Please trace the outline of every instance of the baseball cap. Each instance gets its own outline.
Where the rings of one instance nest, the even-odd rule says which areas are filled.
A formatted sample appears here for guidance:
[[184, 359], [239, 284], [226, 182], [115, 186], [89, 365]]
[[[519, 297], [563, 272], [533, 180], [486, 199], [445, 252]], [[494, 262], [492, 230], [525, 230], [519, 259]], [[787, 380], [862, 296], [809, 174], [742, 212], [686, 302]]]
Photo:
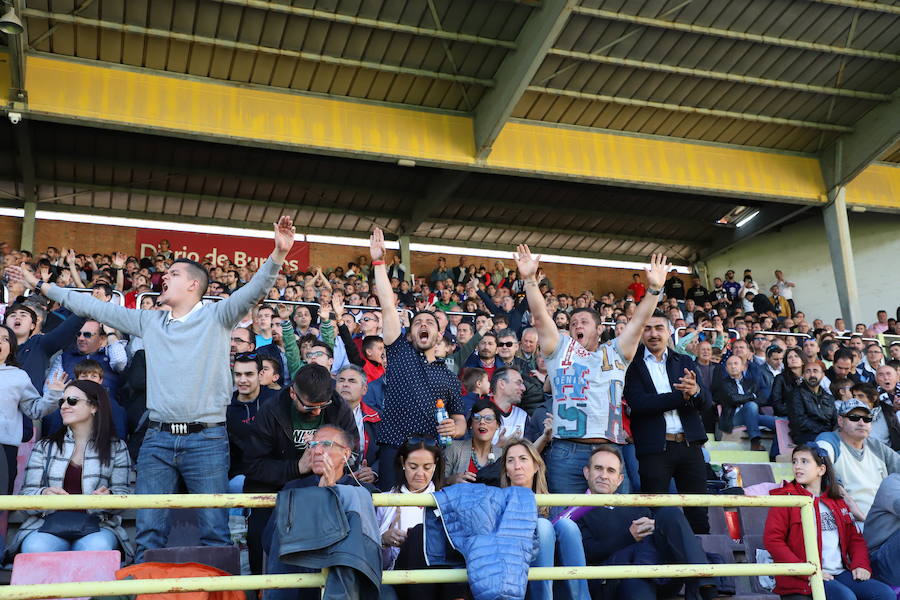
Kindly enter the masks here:
[[872, 410], [864, 403], [859, 400], [854, 398], [854, 399], [847, 400], [840, 403], [838, 409], [839, 416], [845, 416], [854, 410], [858, 409], [866, 411], [870, 415]]

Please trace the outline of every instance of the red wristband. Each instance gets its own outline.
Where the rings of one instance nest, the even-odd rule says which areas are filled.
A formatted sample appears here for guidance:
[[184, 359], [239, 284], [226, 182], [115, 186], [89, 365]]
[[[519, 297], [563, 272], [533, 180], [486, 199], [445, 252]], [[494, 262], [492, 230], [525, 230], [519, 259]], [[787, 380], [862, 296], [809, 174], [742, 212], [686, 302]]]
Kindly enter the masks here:
[[372, 266], [384, 265], [385, 263], [384, 261], [380, 260], [375, 260], [371, 261], [371, 263]]

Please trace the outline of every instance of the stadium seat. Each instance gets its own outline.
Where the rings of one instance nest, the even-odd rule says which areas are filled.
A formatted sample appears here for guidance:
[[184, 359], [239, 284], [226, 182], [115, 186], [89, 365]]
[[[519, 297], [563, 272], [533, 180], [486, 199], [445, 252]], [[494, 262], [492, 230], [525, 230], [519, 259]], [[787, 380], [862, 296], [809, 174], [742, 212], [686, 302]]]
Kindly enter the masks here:
[[237, 546], [191, 546], [187, 547], [170, 547], [146, 550], [144, 556], [145, 562], [173, 563], [198, 563], [217, 568], [233, 575], [241, 575], [240, 552]]
[[725, 514], [724, 507], [712, 506], [708, 508], [708, 513], [710, 525], [710, 535], [729, 535]]
[[15, 585], [101, 581], [114, 581], [116, 571], [120, 568], [121, 556], [120, 551], [81, 551], [38, 553], [19, 553], [14, 560], [10, 584]]
[[[744, 539], [746, 551], [746, 562], [751, 563], [756, 563], [756, 551], [759, 549], [764, 549], [763, 538], [761, 535], [746, 535]], [[771, 595], [771, 593], [761, 586], [758, 577], [749, 577], [750, 587], [752, 593], [764, 595]]]
[[742, 537], [746, 540], [748, 535], [753, 535], [762, 536], [764, 531], [766, 521], [769, 509], [765, 507], [738, 507], [738, 513], [740, 517], [742, 532]]
[[790, 437], [789, 423], [787, 419], [776, 419], [776, 429], [779, 445], [779, 455], [789, 457], [793, 449], [796, 445]]
[[740, 470], [742, 482], [742, 487], [748, 487], [759, 483], [774, 482], [772, 467], [767, 463], [743, 463], [737, 465]]
[[200, 533], [198, 521], [198, 509], [189, 508], [187, 509], [176, 509], [170, 510], [170, 530], [167, 542], [167, 547], [172, 548], [191, 547], [200, 545]]

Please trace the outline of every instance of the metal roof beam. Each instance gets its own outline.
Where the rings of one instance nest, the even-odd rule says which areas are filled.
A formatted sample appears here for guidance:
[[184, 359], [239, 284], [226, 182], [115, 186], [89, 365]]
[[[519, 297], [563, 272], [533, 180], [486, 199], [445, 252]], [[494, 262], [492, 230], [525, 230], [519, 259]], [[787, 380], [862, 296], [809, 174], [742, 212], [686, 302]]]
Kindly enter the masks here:
[[95, 193], [117, 193], [160, 197], [166, 199], [179, 199], [203, 202], [226, 203], [248, 206], [259, 206], [269, 208], [287, 208], [295, 210], [304, 210], [332, 214], [337, 214], [369, 219], [379, 218], [390, 219], [400, 219], [405, 216], [384, 211], [370, 211], [356, 209], [293, 203], [289, 202], [272, 202], [246, 198], [181, 192], [155, 189], [144, 189], [125, 186], [111, 186], [54, 180], [38, 179], [37, 184], [50, 185], [75, 188], [76, 191], [59, 195], [52, 198], [38, 198], [38, 202], [48, 204], [49, 201]]
[[812, 206], [806, 206], [775, 204], [768, 204], [758, 207], [758, 215], [741, 228], [724, 229], [718, 233], [712, 244], [706, 251], [701, 253], [701, 260], [706, 261], [729, 250], [739, 244], [747, 241], [776, 227], [790, 219], [809, 210]]
[[575, 0], [546, 0], [530, 16], [521, 30], [517, 39], [517, 49], [507, 54], [495, 73], [496, 85], [482, 96], [475, 110], [474, 119], [474, 132], [476, 156], [483, 160], [490, 154], [493, 144], [537, 70], [543, 61], [547, 51], [553, 44], [567, 22], [570, 14], [575, 5]]
[[858, 0], [815, 0], [816, 2], [826, 4], [844, 7], [896, 15], [900, 15], [900, 5], [889, 5], [884, 3]]
[[132, 25], [34, 9], [23, 9], [22, 14], [27, 17], [48, 19], [56, 22], [97, 28], [127, 34], [140, 35], [183, 42], [191, 44], [201, 44], [256, 53], [288, 57], [307, 61], [346, 67], [359, 68], [476, 85], [487, 87], [493, 86], [493, 80], [401, 66], [384, 64], [378, 62], [357, 60], [302, 51], [291, 50], [216, 38]]
[[402, 24], [394, 22], [337, 13], [331, 11], [290, 5], [260, 0], [215, 0], [219, 3], [306, 18], [368, 28], [408, 34], [421, 37], [429, 37], [460, 42], [512, 49], [516, 48], [515, 42], [467, 34]]
[[446, 203], [459, 188], [468, 175], [467, 171], [452, 171], [444, 170], [434, 179], [430, 182], [424, 198], [415, 203], [412, 213], [401, 225], [401, 233], [408, 235], [412, 233], [440, 206]]
[[437, 217], [428, 219], [427, 223], [442, 225], [448, 225], [527, 232], [532, 233], [550, 234], [610, 240], [615, 240], [650, 243], [665, 245], [697, 246], [699, 242], [681, 239], [663, 238], [650, 235], [646, 236], [639, 236], [614, 233], [607, 233], [602, 231], [581, 229], [561, 229], [527, 225], [521, 225], [509, 222], [479, 219], [475, 220], [453, 219]]
[[768, 45], [788, 47], [803, 50], [850, 56], [894, 62], [900, 62], [900, 55], [804, 41], [750, 33], [734, 31], [726, 29], [707, 27], [605, 10], [578, 6], [573, 12], [587, 16], [648, 27], [652, 27], [723, 38], [740, 40]]
[[893, 144], [900, 140], [900, 92], [891, 102], [878, 105], [855, 123], [853, 133], [840, 136], [823, 148], [820, 158], [820, 162], [827, 190], [830, 191], [846, 185], [869, 165], [890, 149]]
[[835, 124], [792, 119], [756, 114], [698, 107], [606, 95], [589, 93], [563, 89], [537, 86], [528, 86], [526, 90], [537, 93], [569, 97], [583, 100], [672, 111], [763, 123], [846, 133], [853, 132], [852, 127]]
[[692, 77], [710, 79], [796, 91], [861, 99], [883, 102], [891, 99], [891, 95], [863, 91], [800, 83], [781, 80], [755, 77], [730, 73], [688, 68], [678, 66], [582, 52], [552, 48], [547, 54], [577, 60], [641, 70], [647, 70]]

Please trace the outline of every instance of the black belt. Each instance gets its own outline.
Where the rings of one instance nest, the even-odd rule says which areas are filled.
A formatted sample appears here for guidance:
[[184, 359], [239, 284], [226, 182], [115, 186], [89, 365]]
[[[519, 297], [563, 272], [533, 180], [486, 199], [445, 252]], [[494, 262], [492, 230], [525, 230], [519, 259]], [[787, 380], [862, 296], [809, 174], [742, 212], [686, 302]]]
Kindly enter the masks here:
[[164, 423], [153, 421], [149, 421], [148, 428], [158, 429], [176, 435], [184, 435], [192, 433], [197, 433], [205, 429], [216, 427], [225, 426], [225, 422], [213, 423], [203, 423], [199, 422], [181, 423]]

